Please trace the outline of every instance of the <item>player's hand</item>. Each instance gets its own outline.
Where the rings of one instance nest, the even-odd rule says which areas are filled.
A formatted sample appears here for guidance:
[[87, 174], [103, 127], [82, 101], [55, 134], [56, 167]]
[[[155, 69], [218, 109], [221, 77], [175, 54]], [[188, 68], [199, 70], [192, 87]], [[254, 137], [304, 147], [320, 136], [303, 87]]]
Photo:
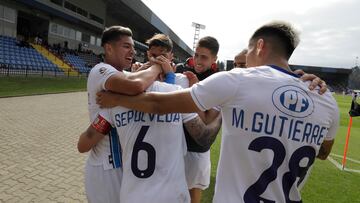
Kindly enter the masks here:
[[142, 64], [138, 62], [135, 62], [137, 63], [132, 64], [131, 68], [131, 72], [137, 72], [139, 69], [143, 64]]
[[152, 64], [149, 62], [145, 62], [147, 63], [142, 64], [138, 69], [137, 71], [141, 71], [149, 68], [149, 66], [150, 68]]
[[95, 94], [97, 95], [96, 99], [96, 103], [101, 107], [99, 108], [111, 108], [117, 106], [116, 100], [117, 102], [117, 96], [119, 95], [109, 92], [102, 91]]
[[194, 84], [198, 83], [199, 81], [199, 80], [195, 74], [193, 72], [189, 71], [185, 71], [183, 74], [188, 78], [189, 82], [189, 87], [190, 87]]
[[301, 75], [300, 79], [303, 81], [311, 81], [310, 86], [309, 84], [309, 89], [312, 90], [313, 90], [318, 86], [320, 87], [319, 92], [320, 95], [324, 94], [327, 90], [327, 86], [326, 82], [317, 76], [313, 74], [308, 74], [303, 71], [304, 70], [299, 69], [294, 71], [295, 74]]
[[173, 68], [171, 64], [171, 61], [162, 55], [159, 56], [155, 58], [150, 58], [150, 61], [157, 64], [161, 65], [161, 67], [163, 71], [164, 74], [167, 74], [169, 72], [174, 72]]

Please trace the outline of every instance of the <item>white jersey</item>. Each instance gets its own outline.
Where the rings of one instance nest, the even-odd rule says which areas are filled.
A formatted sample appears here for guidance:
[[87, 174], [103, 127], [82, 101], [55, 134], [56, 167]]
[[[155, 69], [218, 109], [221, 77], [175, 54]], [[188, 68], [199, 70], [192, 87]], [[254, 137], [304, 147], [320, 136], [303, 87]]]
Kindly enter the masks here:
[[[187, 150], [183, 130], [183, 123], [195, 118], [198, 114], [184, 114], [174, 113], [162, 115], [144, 113], [122, 107], [116, 107], [111, 109], [104, 109], [100, 113], [111, 125], [115, 126], [119, 135], [122, 149], [123, 171], [123, 183], [120, 192], [120, 202], [182, 202], [189, 202], [190, 200], [185, 177], [184, 164], [184, 156]], [[167, 92], [181, 89], [177, 86], [155, 81], [148, 89], [148, 91]]]
[[181, 86], [183, 88], [188, 88], [189, 86], [189, 81], [188, 79], [184, 74], [180, 73], [175, 73], [175, 84]]
[[[110, 134], [106, 136], [95, 146], [91, 150], [88, 159], [88, 164], [96, 166], [103, 165], [105, 170], [115, 168], [119, 168], [121, 165], [121, 159], [120, 150], [121, 150], [117, 134], [115, 133], [114, 129]], [[96, 102], [96, 93], [101, 91], [106, 90], [105, 85], [106, 80], [111, 76], [120, 72], [110, 65], [105, 63], [99, 63], [92, 68], [89, 74], [87, 83], [88, 101], [88, 108], [90, 116], [90, 122], [94, 121], [100, 111], [99, 105]]]
[[322, 141], [334, 139], [338, 125], [339, 112], [336, 102], [329, 91], [320, 96], [316, 91], [308, 90], [308, 83], [304, 83], [295, 75], [275, 66], [262, 66], [248, 69], [234, 69], [228, 72], [217, 73], [202, 81], [191, 89], [192, 98], [198, 107], [203, 110], [219, 105], [222, 113], [222, 140], [220, 157], [218, 167], [214, 199], [214, 203], [223, 202], [231, 203], [248, 202], [267, 202], [266, 199], [276, 202], [301, 201], [300, 190], [309, 173], [308, 168], [312, 165], [319, 151]]

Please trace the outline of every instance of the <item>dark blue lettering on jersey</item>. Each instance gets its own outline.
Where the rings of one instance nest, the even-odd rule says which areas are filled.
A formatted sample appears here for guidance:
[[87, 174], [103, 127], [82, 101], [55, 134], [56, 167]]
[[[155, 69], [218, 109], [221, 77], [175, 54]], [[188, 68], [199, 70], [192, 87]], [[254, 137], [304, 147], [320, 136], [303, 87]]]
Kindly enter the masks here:
[[[323, 139], [328, 132], [328, 128], [314, 123], [306, 122], [302, 119], [283, 116], [277, 115], [272, 115], [260, 112], [256, 112], [248, 116], [243, 112], [246, 112], [242, 109], [232, 108], [232, 127], [238, 128], [255, 133], [254, 135], [259, 134], [272, 136], [285, 137], [290, 140], [298, 142], [303, 142], [311, 144], [321, 145]], [[244, 121], [247, 119], [251, 119], [250, 126], [245, 126]]]
[[126, 126], [128, 124], [134, 122], [146, 122], [146, 121], [163, 123], [163, 122], [167, 123], [182, 122], [181, 117], [179, 113], [171, 113], [162, 115], [154, 114], [149, 114], [132, 110], [115, 114], [115, 125], [118, 127]]

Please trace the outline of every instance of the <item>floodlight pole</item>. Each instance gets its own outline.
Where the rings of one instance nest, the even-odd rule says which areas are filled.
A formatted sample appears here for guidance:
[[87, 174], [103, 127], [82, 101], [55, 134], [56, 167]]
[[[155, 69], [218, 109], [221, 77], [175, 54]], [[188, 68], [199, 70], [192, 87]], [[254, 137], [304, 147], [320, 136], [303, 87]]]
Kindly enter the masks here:
[[200, 24], [198, 23], [192, 22], [192, 26], [195, 27], [195, 31], [193, 45], [193, 51], [195, 50], [196, 44], [199, 39], [200, 31], [200, 29], [205, 29], [205, 25]]

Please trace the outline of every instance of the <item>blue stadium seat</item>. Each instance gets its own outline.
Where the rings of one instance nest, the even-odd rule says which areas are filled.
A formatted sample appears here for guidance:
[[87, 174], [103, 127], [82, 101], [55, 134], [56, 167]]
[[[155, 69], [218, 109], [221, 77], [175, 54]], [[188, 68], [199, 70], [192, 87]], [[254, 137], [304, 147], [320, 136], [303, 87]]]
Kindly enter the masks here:
[[12, 67], [17, 68], [26, 68], [27, 65], [31, 70], [41, 70], [42, 68], [40, 67], [52, 67], [47, 69], [51, 70], [49, 69], [58, 69], [57, 66], [50, 61], [35, 50], [36, 49], [24, 47], [20, 47], [16, 45], [16, 39], [12, 37], [2, 36], [0, 36], [0, 59], [2, 59], [0, 62], [1, 63], [9, 65]]

